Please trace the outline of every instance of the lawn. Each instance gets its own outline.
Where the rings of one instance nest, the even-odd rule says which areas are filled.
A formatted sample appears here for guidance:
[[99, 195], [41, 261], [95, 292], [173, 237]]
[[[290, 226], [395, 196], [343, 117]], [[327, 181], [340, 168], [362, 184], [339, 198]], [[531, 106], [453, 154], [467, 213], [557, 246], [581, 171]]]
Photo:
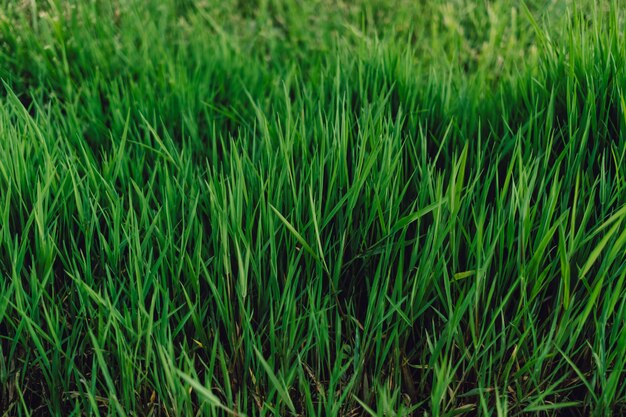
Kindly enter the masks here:
[[620, 0], [535, 0], [0, 0], [0, 416], [504, 416], [618, 416], [626, 414], [626, 12]]

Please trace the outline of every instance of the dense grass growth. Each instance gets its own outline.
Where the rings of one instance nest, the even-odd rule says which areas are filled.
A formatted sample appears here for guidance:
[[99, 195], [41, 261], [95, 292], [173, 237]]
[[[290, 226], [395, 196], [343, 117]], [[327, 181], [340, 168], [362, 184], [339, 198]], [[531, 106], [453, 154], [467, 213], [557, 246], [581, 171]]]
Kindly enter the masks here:
[[288, 416], [623, 415], [626, 407], [626, 55], [624, 13], [616, 2], [421, 0], [298, 1], [294, 0], [38, 1], [3, 0], [0, 5], [0, 416]]

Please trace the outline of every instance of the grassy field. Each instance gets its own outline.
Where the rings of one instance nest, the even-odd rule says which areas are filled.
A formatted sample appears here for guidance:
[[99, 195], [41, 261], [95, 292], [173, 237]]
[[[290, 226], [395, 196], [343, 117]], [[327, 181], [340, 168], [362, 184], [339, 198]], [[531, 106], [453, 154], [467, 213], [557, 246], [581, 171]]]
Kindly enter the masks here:
[[320, 0], [0, 0], [0, 416], [589, 416], [625, 415], [626, 401], [626, 15], [620, 1]]

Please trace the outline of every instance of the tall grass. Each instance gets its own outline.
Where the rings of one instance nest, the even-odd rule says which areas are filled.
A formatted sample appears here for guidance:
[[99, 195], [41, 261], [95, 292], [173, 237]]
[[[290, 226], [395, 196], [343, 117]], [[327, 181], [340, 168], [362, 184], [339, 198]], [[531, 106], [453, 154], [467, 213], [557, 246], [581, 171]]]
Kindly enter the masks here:
[[0, 10], [0, 371], [0, 415], [4, 416], [425, 415], [433, 416], [620, 415], [626, 411], [626, 48], [623, 11], [617, 2], [409, 1], [366, 0], [347, 2], [277, 0], [257, 1], [3, 1]]

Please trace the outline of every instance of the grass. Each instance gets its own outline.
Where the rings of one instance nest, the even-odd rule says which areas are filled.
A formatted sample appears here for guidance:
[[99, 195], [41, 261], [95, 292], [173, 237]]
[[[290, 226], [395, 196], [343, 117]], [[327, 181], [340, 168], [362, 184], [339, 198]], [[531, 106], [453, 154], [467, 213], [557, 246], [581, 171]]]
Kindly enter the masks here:
[[458, 416], [605, 416], [626, 414], [626, 49], [624, 13], [618, 1], [420, 1], [361, 0], [352, 2], [279, 0], [47, 1], [0, 1], [0, 401], [0, 416], [288, 416]]

